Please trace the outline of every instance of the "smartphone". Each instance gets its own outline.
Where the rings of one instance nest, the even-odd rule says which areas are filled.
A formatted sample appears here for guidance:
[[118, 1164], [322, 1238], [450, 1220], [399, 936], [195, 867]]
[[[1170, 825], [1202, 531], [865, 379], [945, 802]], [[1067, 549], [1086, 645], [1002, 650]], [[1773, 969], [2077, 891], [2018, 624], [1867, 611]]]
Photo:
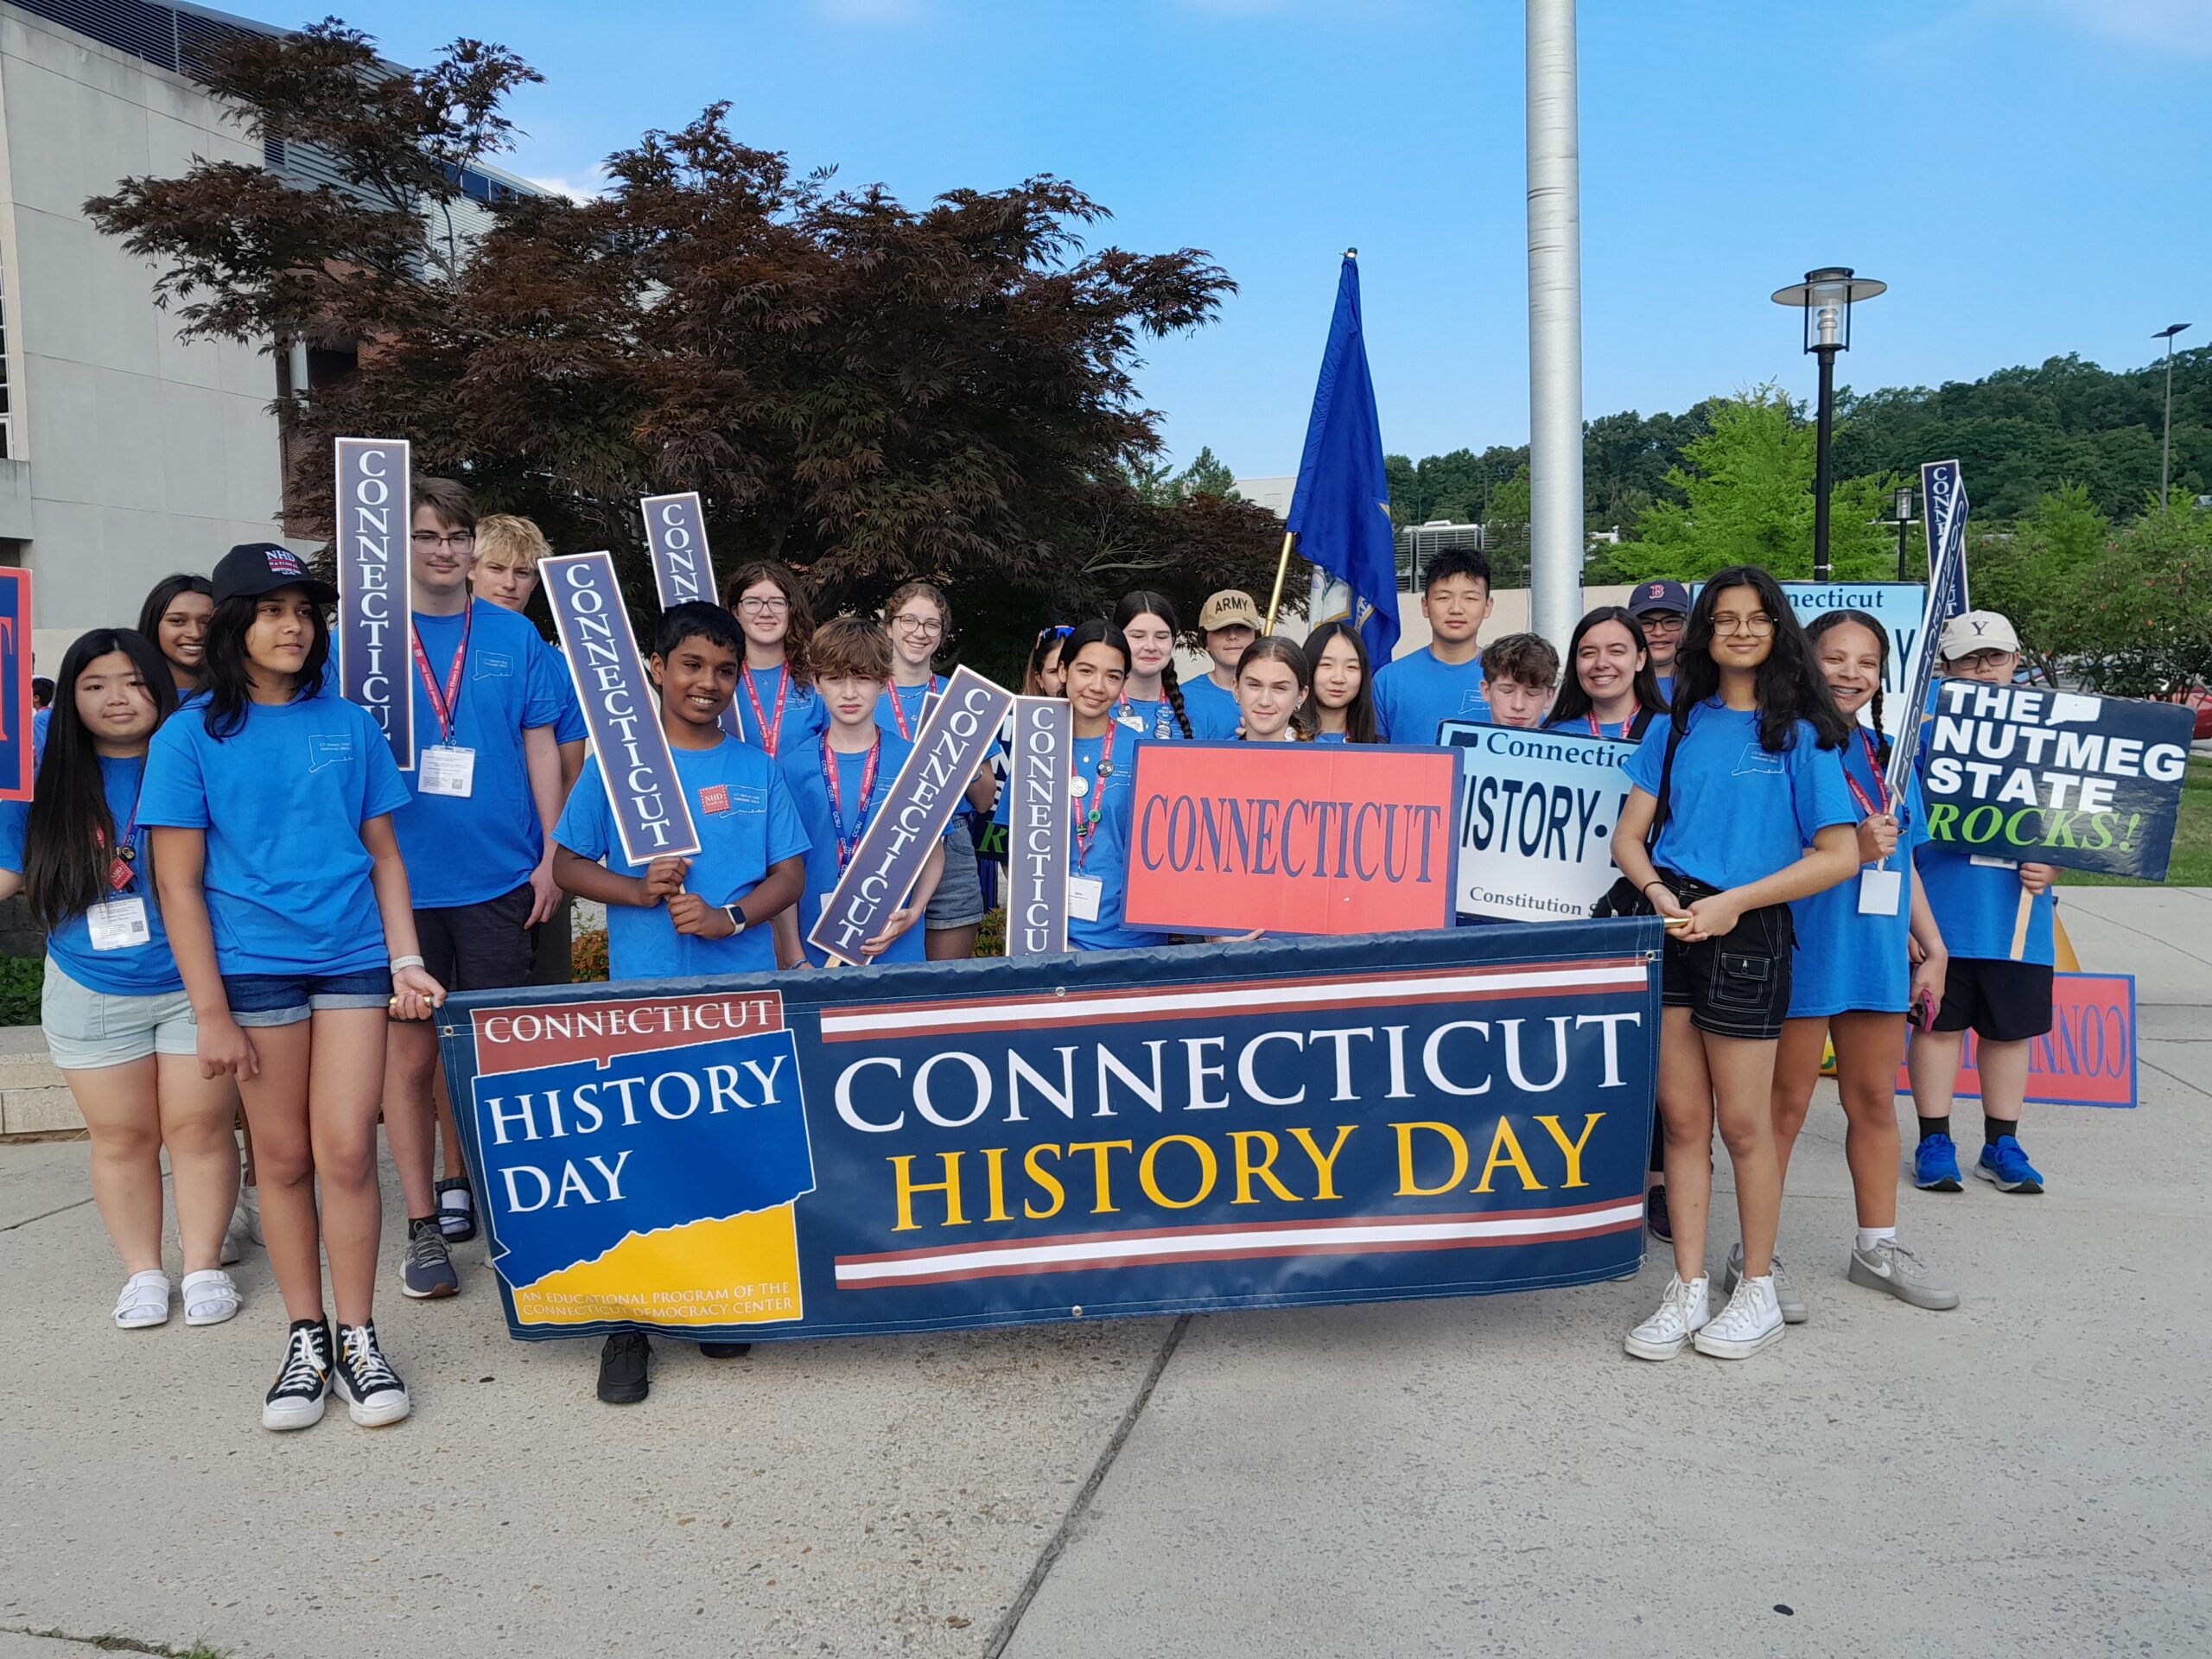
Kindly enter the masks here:
[[1923, 1031], [1930, 1030], [1937, 1008], [1932, 992], [1923, 989], [1919, 994], [1908, 1014], [1909, 1024], [1917, 1029]]

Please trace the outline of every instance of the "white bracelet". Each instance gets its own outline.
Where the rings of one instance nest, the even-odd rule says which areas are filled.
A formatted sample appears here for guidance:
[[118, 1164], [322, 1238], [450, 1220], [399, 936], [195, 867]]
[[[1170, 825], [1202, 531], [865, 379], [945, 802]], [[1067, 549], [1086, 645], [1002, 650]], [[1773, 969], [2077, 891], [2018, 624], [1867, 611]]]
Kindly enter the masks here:
[[394, 972], [410, 968], [421, 969], [425, 965], [425, 960], [421, 955], [407, 955], [392, 958], [389, 964], [390, 969]]

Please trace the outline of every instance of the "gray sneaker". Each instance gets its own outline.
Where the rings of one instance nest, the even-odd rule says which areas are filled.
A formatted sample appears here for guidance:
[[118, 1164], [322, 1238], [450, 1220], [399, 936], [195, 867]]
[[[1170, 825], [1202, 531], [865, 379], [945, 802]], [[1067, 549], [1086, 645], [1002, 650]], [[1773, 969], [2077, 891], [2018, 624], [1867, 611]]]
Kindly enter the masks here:
[[404, 1268], [402, 1290], [407, 1297], [418, 1300], [450, 1297], [458, 1294], [460, 1287], [446, 1242], [435, 1218], [410, 1221]]
[[1960, 1305], [1957, 1291], [1933, 1278], [1925, 1265], [1910, 1251], [1891, 1240], [1880, 1240], [1869, 1251], [1853, 1249], [1847, 1274], [1853, 1283], [1886, 1293], [1911, 1306], [1933, 1310], [1949, 1310]]
[[[1809, 1315], [1808, 1305], [1789, 1280], [1781, 1257], [1777, 1251], [1770, 1256], [1770, 1270], [1777, 1303], [1785, 1324], [1798, 1325], [1808, 1322]], [[1731, 1296], [1742, 1276], [1743, 1250], [1740, 1242], [1732, 1247], [1723, 1274], [1722, 1294]]]

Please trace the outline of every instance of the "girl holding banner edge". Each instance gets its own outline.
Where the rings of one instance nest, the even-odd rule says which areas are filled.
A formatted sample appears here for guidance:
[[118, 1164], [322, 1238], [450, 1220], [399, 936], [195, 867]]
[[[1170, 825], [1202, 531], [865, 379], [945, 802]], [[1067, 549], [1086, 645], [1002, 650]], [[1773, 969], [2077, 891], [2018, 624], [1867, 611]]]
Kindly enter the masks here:
[[[1772, 1270], [1782, 1187], [1770, 1108], [1776, 1054], [1789, 1004], [1793, 936], [1789, 903], [1845, 881], [1857, 868], [1856, 814], [1838, 756], [1851, 731], [1819, 674], [1785, 596], [1764, 569], [1738, 565], [1715, 575], [1699, 594], [1678, 658], [1675, 701], [1669, 720], [1654, 723], [1626, 767], [1632, 786], [1613, 836], [1614, 861], [1667, 924], [1658, 1105], [1662, 1124], [1675, 1270], [1658, 1309], [1624, 1339], [1629, 1354], [1654, 1361], [1675, 1357], [1688, 1344], [1716, 1357], [1748, 1358], [1783, 1334]], [[1743, 1274], [1722, 1313], [1711, 1315], [1704, 1249], [1712, 1187], [1711, 1141], [1716, 1121], [1733, 1164], [1743, 1237]]]
[[1379, 741], [1369, 656], [1360, 632], [1343, 618], [1324, 623], [1309, 635], [1304, 647], [1313, 669], [1313, 688], [1308, 705], [1314, 742], [1374, 744]]
[[745, 650], [734, 700], [739, 740], [761, 748], [772, 760], [786, 741], [796, 742], [819, 732], [827, 717], [813, 689], [807, 648], [816, 626], [805, 593], [796, 575], [779, 562], [761, 559], [740, 566], [722, 587], [723, 602], [741, 629]]
[[[1771, 1107], [1779, 1163], [1785, 1184], [1794, 1144], [1808, 1115], [1826, 1043], [1833, 1040], [1859, 1229], [1847, 1269], [1850, 1282], [1887, 1293], [1910, 1306], [1941, 1310], [1957, 1306], [1958, 1293], [1936, 1281], [1897, 1236], [1899, 1144], [1896, 1106], [1897, 1073], [1905, 1056], [1908, 1008], [1932, 1009], [1942, 999], [1948, 953], [1926, 897], [1912, 874], [1913, 850], [1926, 841], [1925, 812], [1916, 779], [1902, 800], [1891, 798], [1885, 776], [1891, 746], [1880, 732], [1881, 689], [1888, 664], [1889, 633], [1879, 620], [1864, 611], [1827, 612], [1808, 625], [1808, 639], [1841, 713], [1853, 723], [1871, 707], [1873, 725], [1856, 724], [1843, 754], [1846, 783], [1862, 817], [1857, 830], [1859, 878], [1792, 904], [1795, 928], [1805, 948], [1793, 974], [1789, 1014], [1777, 1055]], [[1786, 1323], [1803, 1323], [1808, 1308], [1786, 1281], [1776, 1262], [1777, 1300]]]
[[[944, 680], [933, 671], [934, 658], [952, 629], [950, 607], [942, 590], [928, 582], [912, 581], [895, 589], [883, 607], [892, 662], [874, 709], [875, 723], [911, 746], [918, 736], [932, 701], [944, 689]], [[942, 874], [929, 898], [923, 942], [928, 960], [964, 960], [973, 956], [985, 908], [973, 827], [976, 814], [992, 811], [998, 790], [997, 773], [988, 759], [968, 785], [962, 804], [941, 842]], [[817, 661], [815, 673], [818, 690], [825, 671]]]
[[[324, 609], [339, 597], [281, 545], [234, 547], [216, 569], [204, 693], [158, 730], [149, 749], [138, 819], [150, 827], [156, 882], [176, 962], [194, 1010], [202, 1077], [235, 1076], [252, 1130], [265, 1244], [290, 1321], [284, 1359], [263, 1405], [263, 1427], [282, 1432], [318, 1422], [334, 1386], [359, 1425], [383, 1427], [409, 1414], [407, 1389], [380, 1351], [372, 1314], [382, 1210], [376, 1143], [389, 1017], [427, 1020], [445, 994], [422, 965], [408, 881], [390, 815], [409, 799], [383, 733], [365, 709], [321, 690], [329, 642]], [[338, 1322], [334, 1342], [323, 1314], [322, 1259], [327, 1255]]]

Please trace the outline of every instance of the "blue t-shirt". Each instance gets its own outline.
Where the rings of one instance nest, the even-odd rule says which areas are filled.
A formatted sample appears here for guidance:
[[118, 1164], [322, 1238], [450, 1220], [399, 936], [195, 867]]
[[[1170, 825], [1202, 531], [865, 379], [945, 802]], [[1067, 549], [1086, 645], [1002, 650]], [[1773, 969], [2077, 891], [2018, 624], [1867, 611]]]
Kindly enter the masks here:
[[205, 696], [194, 696], [152, 738], [140, 805], [142, 825], [202, 829], [206, 842], [203, 882], [219, 971], [226, 976], [278, 974], [329, 976], [381, 968], [390, 958], [372, 881], [372, 861], [359, 833], [367, 820], [396, 813], [410, 799], [383, 734], [365, 711], [336, 696], [321, 696], [278, 705], [248, 704], [241, 728], [220, 741], [207, 733]]
[[[802, 941], [821, 916], [823, 899], [835, 890], [842, 873], [836, 824], [841, 822], [848, 842], [853, 844], [879, 815], [894, 779], [912, 752], [912, 746], [894, 730], [879, 733], [880, 745], [874, 787], [862, 810], [867, 753], [835, 753], [842, 815], [834, 814], [823, 766], [826, 734], [818, 734], [802, 747], [786, 748], [778, 758], [778, 766], [807, 835], [806, 885], [799, 912]], [[918, 920], [874, 961], [925, 961], [925, 926]], [[829, 959], [826, 954], [806, 944], [808, 960], [819, 968]]]
[[1396, 745], [1438, 745], [1440, 724], [1447, 719], [1490, 723], [1491, 713], [1483, 694], [1484, 677], [1478, 656], [1461, 664], [1447, 664], [1438, 659], [1429, 647], [1383, 665], [1374, 676], [1373, 690], [1379, 741]]
[[565, 660], [557, 647], [537, 634], [534, 626], [530, 630], [537, 639], [537, 648], [551, 680], [559, 689], [562, 710], [552, 724], [556, 744], [588, 741], [588, 728]]
[[[526, 774], [524, 729], [555, 727], [574, 698], [564, 668], [525, 617], [479, 599], [465, 614], [413, 616], [414, 626], [442, 696], [446, 690], [467, 622], [468, 651], [461, 670], [451, 743], [474, 752], [472, 793], [466, 798], [420, 793], [416, 775], [402, 774], [410, 798], [393, 817], [416, 908], [439, 909], [480, 904], [500, 898], [528, 882], [543, 853], [543, 829]], [[445, 741], [427, 688], [410, 653], [410, 673], [417, 751]]]
[[[1133, 698], [1124, 696], [1115, 703], [1111, 715], [1128, 731], [1138, 732], [1148, 741], [1185, 741], [1181, 724], [1176, 720], [1172, 702], [1164, 695], [1158, 698]], [[1193, 716], [1192, 738], [1203, 736]], [[1186, 695], [1185, 715], [1190, 715]]]
[[1208, 676], [1181, 684], [1186, 712], [1192, 724], [1194, 738], [1205, 741], [1233, 741], [1242, 722], [1241, 710], [1232, 692], [1222, 689]]
[[[794, 680], [782, 664], [770, 669], [741, 669], [733, 702], [740, 741], [769, 750], [768, 734], [775, 733], [774, 753], [799, 745], [828, 725], [827, 710], [813, 685]], [[778, 701], [780, 695], [784, 703], [781, 722], [778, 725]]]
[[[1168, 934], [1128, 927], [1124, 921], [1128, 869], [1134, 820], [1134, 733], [1123, 727], [1112, 733], [1111, 774], [1102, 780], [1098, 774], [1105, 756], [1106, 737], [1073, 740], [1071, 774], [1086, 784], [1086, 794], [1070, 797], [1075, 829], [1071, 836], [1071, 870], [1074, 874], [1099, 878], [1102, 886], [1096, 920], [1077, 918], [1071, 905], [1068, 929], [1071, 947], [1084, 950], [1161, 946], [1172, 942]], [[1001, 826], [1009, 824], [1011, 791], [1001, 793], [995, 820]], [[1090, 808], [1099, 805], [1101, 817], [1085, 845], [1084, 839]]]
[[2024, 948], [2016, 959], [2012, 947], [2024, 893], [2016, 864], [1979, 861], [1965, 848], [1923, 840], [1916, 854], [1916, 868], [1931, 912], [1951, 958], [2022, 962], [2046, 966], [2055, 966], [2055, 894], [2049, 887], [2029, 901]]
[[1675, 677], [1671, 675], [1655, 675], [1659, 694], [1663, 702], [1671, 707], [1674, 694]]
[[[1725, 891], [1764, 879], [1796, 862], [1820, 830], [1836, 824], [1857, 825], [1860, 817], [1847, 790], [1839, 752], [1819, 749], [1810, 723], [1797, 721], [1789, 749], [1773, 754], [1761, 747], [1758, 712], [1730, 710], [1715, 696], [1692, 709], [1687, 734], [1678, 748], [1671, 779], [1669, 815], [1654, 849], [1654, 862]], [[1655, 718], [1625, 768], [1630, 782], [1656, 798], [1672, 721]]]
[[[75, 915], [48, 935], [48, 955], [71, 979], [96, 992], [115, 996], [142, 996], [173, 993], [182, 988], [149, 877], [148, 828], [142, 820], [129, 838], [134, 850], [131, 882], [117, 898], [137, 897], [144, 901], [149, 938], [144, 944], [111, 950], [94, 950], [86, 915]], [[99, 759], [107, 804], [118, 836], [130, 827], [145, 763], [142, 759]], [[20, 874], [24, 870], [29, 802], [0, 803], [0, 868]]]
[[1326, 744], [1344, 744], [1348, 742], [1348, 734], [1344, 732], [1332, 732], [1316, 733], [1312, 741], [1317, 743]]
[[[1912, 779], [1904, 798], [1891, 805], [1899, 823], [1899, 843], [1885, 867], [1902, 874], [1898, 910], [1891, 916], [1861, 914], [1859, 910], [1859, 880], [1854, 877], [1832, 888], [1791, 903], [1797, 945], [1793, 971], [1789, 1017], [1821, 1017], [1853, 1011], [1897, 1013], [1908, 1007], [1911, 970], [1909, 947], [1915, 849], [1926, 840], [1925, 813], [1916, 779]], [[1878, 772], [1868, 753], [1867, 734], [1862, 728], [1842, 753], [1846, 772], [1878, 810], [1883, 798]], [[1860, 820], [1870, 815], [1853, 796]]]
[[[807, 833], [775, 763], [760, 749], [726, 738], [713, 750], [672, 748], [674, 761], [703, 849], [692, 861], [684, 887], [716, 906], [737, 902], [760, 883], [775, 863], [807, 854]], [[766, 923], [749, 926], [733, 938], [709, 939], [677, 933], [664, 904], [647, 908], [613, 903], [607, 906], [610, 968], [613, 979], [630, 980], [772, 971], [776, 966], [772, 929]], [[595, 756], [588, 758], [555, 831], [559, 844], [620, 875], [643, 876], [647, 867], [626, 860]]]

